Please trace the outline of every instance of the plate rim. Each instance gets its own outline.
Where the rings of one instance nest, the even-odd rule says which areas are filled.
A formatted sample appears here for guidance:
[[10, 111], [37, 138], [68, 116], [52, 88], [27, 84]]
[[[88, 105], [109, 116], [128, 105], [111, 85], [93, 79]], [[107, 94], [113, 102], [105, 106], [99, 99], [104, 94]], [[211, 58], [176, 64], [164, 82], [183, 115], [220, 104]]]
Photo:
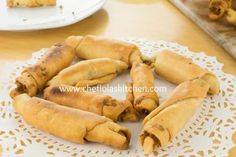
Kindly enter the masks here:
[[[82, 12], [83, 15], [82, 16], [78, 16], [74, 15], [73, 17], [71, 16], [69, 20], [67, 20], [63, 23], [56, 24], [52, 24], [50, 23], [54, 21], [51, 21], [46, 24], [42, 26], [39, 26], [42, 24], [38, 24], [31, 26], [28, 25], [24, 27], [23, 25], [19, 26], [7, 27], [7, 25], [2, 27], [0, 25], [0, 31], [18, 32], [28, 31], [43, 30], [57, 28], [68, 26], [78, 22], [90, 16], [95, 13], [103, 7], [106, 2], [106, 0], [99, 0], [95, 5], [90, 7], [85, 10], [84, 10], [78, 13], [78, 15], [81, 15], [81, 12]], [[64, 20], [68, 17], [64, 17], [58, 20], [62, 21], [60, 20]]]

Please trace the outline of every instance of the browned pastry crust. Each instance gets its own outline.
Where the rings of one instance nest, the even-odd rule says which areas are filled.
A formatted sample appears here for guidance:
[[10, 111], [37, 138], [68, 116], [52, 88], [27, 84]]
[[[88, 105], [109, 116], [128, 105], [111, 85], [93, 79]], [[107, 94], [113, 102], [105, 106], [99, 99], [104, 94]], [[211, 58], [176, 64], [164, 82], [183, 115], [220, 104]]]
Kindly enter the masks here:
[[22, 94], [15, 97], [13, 104], [16, 110], [24, 119], [27, 123], [39, 129], [54, 135], [62, 138], [76, 143], [83, 144], [87, 141], [95, 142], [104, 144], [109, 145], [113, 147], [121, 149], [125, 149], [128, 147], [130, 139], [130, 133], [128, 129], [121, 126], [113, 122], [109, 119], [105, 117], [100, 116], [96, 114], [55, 104], [55, 103], [38, 98], [35, 97], [31, 98], [26, 94]]
[[95, 113], [109, 118], [115, 121], [119, 120], [124, 121], [136, 121], [137, 117], [134, 109], [132, 105], [129, 101], [119, 101], [114, 99], [113, 100], [111, 96], [102, 95], [97, 93], [87, 92], [79, 88], [71, 86], [67, 86], [63, 85], [64, 86], [59, 86], [49, 87], [44, 90], [44, 97], [45, 99], [62, 105], [79, 109], [86, 111]]
[[26, 93], [31, 96], [35, 96], [37, 92], [38, 91], [42, 90], [47, 82], [49, 80], [54, 76], [60, 71], [70, 65], [73, 60], [75, 56], [75, 53], [73, 48], [64, 44], [56, 44], [50, 48], [46, 53], [37, 63], [25, 68], [21, 75], [16, 79], [16, 83], [17, 87], [11, 91], [10, 95], [13, 97], [17, 95], [22, 93]]
[[106, 83], [113, 79], [114, 78], [119, 74], [125, 70], [128, 69], [128, 65], [126, 63], [119, 60], [115, 60], [110, 58], [96, 58], [98, 59], [93, 59], [81, 61], [59, 72], [58, 75], [48, 82], [48, 85], [52, 86], [65, 84], [63, 85], [69, 85], [81, 87], [92, 86], [97, 84], [101, 84]]
[[135, 61], [138, 62], [142, 62], [142, 56], [140, 51], [136, 45], [118, 40], [100, 37], [92, 36], [93, 35], [88, 35], [84, 37], [80, 36], [71, 36], [66, 39], [66, 43], [70, 45], [76, 49], [77, 56], [83, 59], [87, 59], [102, 58], [106, 57], [109, 58], [120, 60], [130, 65]]
[[152, 70], [145, 64], [136, 62], [134, 62], [131, 69], [130, 74], [132, 81], [132, 82], [128, 84], [128, 87], [132, 87], [131, 90], [132, 91], [129, 91], [127, 95], [127, 99], [132, 103], [133, 103], [135, 109], [141, 114], [147, 114], [149, 113], [156, 108], [159, 104], [159, 99], [156, 92], [154, 90], [154, 78]]
[[144, 119], [143, 123], [144, 125], [140, 135], [140, 141], [143, 148], [146, 153], [152, 153], [156, 146], [163, 147], [167, 145], [176, 135], [184, 126], [186, 122], [190, 119], [197, 109], [206, 95], [209, 88], [209, 86], [204, 80], [200, 79], [196, 79], [191, 81], [187, 81], [177, 86], [176, 88], [160, 106], [153, 111]]
[[218, 20], [224, 17], [226, 17], [226, 21], [231, 24], [234, 25], [236, 25], [236, 12], [234, 7], [233, 4], [236, 4], [234, 1], [230, 0], [209, 0], [209, 6], [208, 6], [210, 11], [209, 14], [209, 18], [212, 20]]
[[226, 19], [229, 23], [236, 26], [236, 11], [232, 9], [228, 9]]
[[213, 20], [217, 20], [223, 17], [229, 8], [231, 8], [232, 2], [232, 0], [209, 0], [209, 6], [208, 6], [210, 11], [209, 16], [209, 18]]
[[55, 6], [56, 4], [56, 0], [6, 0], [7, 2], [7, 6], [10, 7], [33, 7], [48, 6]]
[[179, 84], [183, 82], [188, 80], [192, 80], [196, 78], [201, 78], [207, 82], [210, 86], [209, 93], [212, 94], [218, 94], [219, 92], [219, 83], [217, 77], [212, 73], [208, 71], [193, 63], [192, 60], [185, 57], [176, 53], [166, 50], [161, 52], [156, 55], [155, 68], [156, 71], [158, 75], [171, 82], [177, 84]]

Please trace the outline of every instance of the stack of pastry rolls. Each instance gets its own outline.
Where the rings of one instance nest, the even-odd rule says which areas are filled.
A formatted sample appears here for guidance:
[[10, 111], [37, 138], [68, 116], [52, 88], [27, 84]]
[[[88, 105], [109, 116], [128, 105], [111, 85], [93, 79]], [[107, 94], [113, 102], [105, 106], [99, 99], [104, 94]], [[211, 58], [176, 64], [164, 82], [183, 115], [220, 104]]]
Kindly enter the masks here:
[[140, 142], [143, 148], [146, 153], [150, 154], [154, 151], [155, 147], [163, 147], [167, 145], [177, 134], [184, 126], [193, 115], [196, 111], [207, 94], [219, 94], [219, 84], [217, 79], [215, 75], [208, 71], [193, 63], [192, 60], [186, 58], [176, 53], [169, 51], [164, 51], [159, 53], [155, 57], [155, 70], [158, 75], [169, 81], [178, 85], [174, 90], [160, 106], [154, 110], [147, 116], [145, 118], [143, 122], [143, 128], [140, 134]]
[[[65, 43], [57, 44], [51, 47], [43, 57], [35, 64], [25, 68], [21, 74], [16, 80], [16, 87], [11, 91], [10, 95], [14, 99], [13, 104], [16, 110], [24, 119], [29, 124], [37, 128], [54, 135], [73, 142], [82, 144], [88, 141], [105, 144], [120, 149], [124, 149], [128, 148], [131, 135], [128, 129], [115, 123], [117, 121], [137, 121], [141, 115], [146, 116], [143, 122], [143, 127], [139, 137], [141, 145], [146, 153], [151, 154], [156, 147], [162, 147], [167, 145], [185, 125], [195, 112], [207, 94], [218, 94], [220, 89], [218, 81], [215, 75], [195, 64], [189, 59], [170, 51], [164, 51], [156, 55], [154, 64], [150, 66], [144, 63], [141, 53], [136, 45], [117, 40], [104, 38], [89, 35], [87, 36], [72, 36], [66, 39]], [[128, 89], [126, 100], [118, 100], [106, 95], [84, 91], [86, 87], [107, 83], [130, 68], [130, 74], [131, 82], [127, 83]], [[154, 66], [156, 74], [167, 80], [178, 85], [165, 101], [159, 105], [159, 98], [155, 90], [154, 79], [152, 68]], [[43, 99], [34, 96], [43, 91]], [[84, 60], [73, 63], [76, 56]]]
[[[20, 76], [16, 80], [16, 87], [9, 93], [14, 100], [13, 103], [16, 110], [24, 119], [28, 123], [37, 128], [54, 135], [70, 141], [82, 144], [86, 141], [90, 141], [105, 144], [120, 149], [125, 149], [128, 147], [131, 135], [128, 129], [117, 124], [112, 121], [137, 121], [137, 116], [136, 111], [130, 101], [126, 100], [120, 101], [109, 96], [81, 91], [79, 87], [84, 87], [93, 86], [99, 84], [103, 84], [108, 82], [124, 71], [128, 69], [134, 61], [142, 62], [141, 54], [136, 45], [116, 40], [90, 36], [80, 37], [69, 37], [65, 43], [56, 44], [50, 48], [38, 62], [24, 69]], [[88, 59], [74, 64], [72, 64], [76, 56], [82, 59]], [[44, 91], [44, 99], [35, 97], [40, 91]], [[70, 88], [70, 92], [61, 91], [62, 87]]]
[[144, 119], [143, 123], [144, 125], [140, 135], [140, 141], [143, 148], [146, 153], [152, 153], [155, 147], [155, 146], [162, 147], [167, 145], [176, 135], [183, 127], [185, 124], [192, 116], [200, 105], [207, 93], [209, 86], [206, 82], [201, 79], [194, 79], [196, 80], [188, 81], [184, 82], [179, 85], [160, 106], [153, 111]]
[[[109, 82], [119, 74], [130, 67], [132, 68], [130, 74], [132, 82], [128, 83], [128, 86], [131, 87], [128, 93], [127, 99], [131, 104], [133, 108], [129, 107], [128, 111], [133, 114], [125, 114], [126, 116], [120, 119], [123, 119], [133, 121], [142, 113], [148, 114], [158, 106], [159, 100], [156, 92], [153, 91], [154, 87], [154, 77], [151, 68], [143, 63], [143, 57], [141, 53], [136, 45], [112, 39], [108, 39], [89, 35], [84, 37], [80, 36], [71, 36], [66, 39], [66, 43], [75, 49], [75, 51], [78, 57], [83, 59], [87, 59], [89, 60], [82, 61], [61, 71], [58, 75], [48, 82], [48, 86], [63, 85], [67, 85], [81, 87], [93, 86], [99, 84], [103, 84]], [[137, 87], [138, 88], [146, 89], [146, 91], [136, 91]], [[136, 116], [134, 116], [134, 112], [136, 112]], [[62, 101], [58, 99], [57, 102]], [[54, 99], [50, 99], [53, 101]], [[126, 104], [128, 103], [126, 100]]]

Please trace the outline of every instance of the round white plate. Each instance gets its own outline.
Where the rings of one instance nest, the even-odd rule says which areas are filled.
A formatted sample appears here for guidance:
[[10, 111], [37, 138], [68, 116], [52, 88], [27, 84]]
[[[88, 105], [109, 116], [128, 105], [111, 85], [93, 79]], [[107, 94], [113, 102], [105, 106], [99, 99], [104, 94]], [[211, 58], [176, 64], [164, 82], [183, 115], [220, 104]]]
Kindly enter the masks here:
[[53, 28], [61, 27], [69, 25], [77, 22], [91, 15], [100, 9], [104, 4], [106, 0], [57, 0], [57, 5], [55, 6], [46, 7], [28, 8], [8, 8], [6, 4], [6, 0], [0, 0], [0, 30], [5, 31], [22, 31], [37, 30]]

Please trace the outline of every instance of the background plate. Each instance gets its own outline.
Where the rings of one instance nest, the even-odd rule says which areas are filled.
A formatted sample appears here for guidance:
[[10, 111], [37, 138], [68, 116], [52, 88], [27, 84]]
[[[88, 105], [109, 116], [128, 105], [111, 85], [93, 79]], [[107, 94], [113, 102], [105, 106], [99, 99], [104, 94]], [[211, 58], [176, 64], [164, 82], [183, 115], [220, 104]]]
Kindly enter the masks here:
[[36, 30], [54, 28], [65, 26], [75, 23], [91, 15], [100, 9], [104, 4], [106, 0], [57, 0], [57, 5], [52, 7], [48, 7], [26, 8], [8, 8], [6, 5], [6, 0], [0, 0], [0, 30], [9, 31], [23, 31]]

